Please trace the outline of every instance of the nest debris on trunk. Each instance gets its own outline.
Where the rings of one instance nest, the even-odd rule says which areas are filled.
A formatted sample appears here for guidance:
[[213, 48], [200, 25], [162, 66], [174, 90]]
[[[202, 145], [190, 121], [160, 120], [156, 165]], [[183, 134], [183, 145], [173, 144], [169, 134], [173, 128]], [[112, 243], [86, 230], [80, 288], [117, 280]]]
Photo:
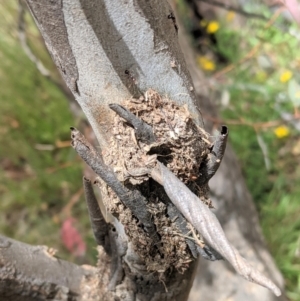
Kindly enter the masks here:
[[[175, 223], [176, 217], [171, 219], [167, 212], [167, 206], [170, 201], [163, 188], [150, 177], [146, 170], [153, 168], [157, 159], [163, 163], [203, 201], [210, 207], [212, 207], [208, 194], [209, 190], [207, 184], [200, 184], [200, 168], [202, 161], [206, 159], [211, 149], [211, 144], [208, 139], [208, 135], [202, 128], [195, 124], [186, 106], [179, 106], [166, 97], [161, 96], [153, 90], [148, 90], [144, 97], [123, 101], [122, 106], [152, 127], [155, 141], [150, 144], [137, 139], [133, 127], [117, 114], [115, 116], [110, 144], [102, 154], [106, 164], [112, 167], [118, 178], [128, 189], [133, 190], [138, 189], [147, 200], [147, 209], [151, 214], [160, 239], [157, 243], [144, 231], [138, 220], [132, 213], [119, 199], [109, 186], [100, 180], [100, 187], [104, 203], [108, 211], [118, 218], [123, 225], [126, 233], [130, 239], [136, 252], [144, 261], [149, 272], [158, 272], [163, 274], [174, 269], [182, 273], [188, 268], [190, 262], [195, 259], [186, 242], [186, 236], [182, 234]], [[189, 239], [193, 240], [193, 236], [189, 234]]]

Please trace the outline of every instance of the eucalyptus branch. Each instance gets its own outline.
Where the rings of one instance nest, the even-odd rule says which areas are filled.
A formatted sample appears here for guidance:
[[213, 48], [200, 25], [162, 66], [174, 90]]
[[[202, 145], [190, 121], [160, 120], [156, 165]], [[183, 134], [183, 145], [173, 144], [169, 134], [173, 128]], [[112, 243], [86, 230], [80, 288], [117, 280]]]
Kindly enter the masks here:
[[88, 267], [81, 267], [72, 263], [62, 260], [55, 256], [55, 250], [46, 246], [32, 246], [0, 235], [0, 300], [14, 300], [18, 301], [39, 300], [78, 300], [77, 296], [81, 294], [82, 285], [85, 285], [88, 290], [92, 289], [92, 283], [89, 281], [98, 274], [96, 268]]
[[271, 290], [277, 296], [281, 295], [281, 291], [274, 283], [252, 267], [238, 252], [228, 241], [218, 220], [212, 211], [192, 192], [170, 171], [162, 164], [158, 162], [158, 166], [154, 169], [153, 169], [151, 174], [154, 179], [155, 180], [163, 185], [165, 191], [170, 199], [178, 209], [203, 237], [206, 242], [219, 253], [230, 262], [237, 272], [246, 279], [250, 281], [261, 285]]

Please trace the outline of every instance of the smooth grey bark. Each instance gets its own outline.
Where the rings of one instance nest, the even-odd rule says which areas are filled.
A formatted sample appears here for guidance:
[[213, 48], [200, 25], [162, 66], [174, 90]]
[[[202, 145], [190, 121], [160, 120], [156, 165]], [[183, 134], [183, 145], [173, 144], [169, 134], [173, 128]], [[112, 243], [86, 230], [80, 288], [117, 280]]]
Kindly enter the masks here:
[[93, 128], [100, 144], [104, 147], [107, 139], [104, 133], [110, 130], [105, 125], [112, 114], [108, 107], [108, 103], [117, 103], [132, 96], [151, 88], [163, 95], [167, 95], [172, 99], [180, 104], [187, 104], [191, 113], [195, 115], [195, 120], [202, 122], [195, 105], [195, 96], [188, 71], [178, 44], [177, 33], [172, 20], [168, 19], [171, 9], [167, 1], [154, 0], [150, 3], [144, 0], [118, 1], [119, 2], [105, 0], [97, 1], [72, 0], [52, 1], [39, 1], [27, 0], [29, 7], [45, 40], [48, 49], [68, 86], [81, 106]]

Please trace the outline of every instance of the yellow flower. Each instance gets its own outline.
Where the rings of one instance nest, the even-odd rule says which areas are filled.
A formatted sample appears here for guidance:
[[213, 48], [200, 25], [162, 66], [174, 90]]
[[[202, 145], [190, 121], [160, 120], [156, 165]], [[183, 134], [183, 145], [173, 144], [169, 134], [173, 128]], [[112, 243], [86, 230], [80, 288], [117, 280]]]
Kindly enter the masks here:
[[216, 68], [215, 63], [211, 60], [208, 58], [204, 56], [198, 56], [197, 58], [197, 62], [200, 67], [201, 68], [207, 71], [214, 71]]
[[294, 74], [290, 71], [288, 70], [284, 72], [283, 72], [280, 77], [280, 82], [285, 83], [289, 81], [293, 75]]
[[234, 18], [235, 16], [235, 12], [231, 11], [229, 11], [226, 15], [226, 20], [227, 22], [231, 22]]
[[279, 139], [289, 136], [290, 132], [289, 128], [285, 126], [280, 126], [274, 129], [275, 136], [276, 135], [278, 139], [279, 137]]
[[208, 33], [212, 34], [219, 30], [220, 25], [219, 24], [217, 21], [210, 21], [208, 24], [206, 29]]

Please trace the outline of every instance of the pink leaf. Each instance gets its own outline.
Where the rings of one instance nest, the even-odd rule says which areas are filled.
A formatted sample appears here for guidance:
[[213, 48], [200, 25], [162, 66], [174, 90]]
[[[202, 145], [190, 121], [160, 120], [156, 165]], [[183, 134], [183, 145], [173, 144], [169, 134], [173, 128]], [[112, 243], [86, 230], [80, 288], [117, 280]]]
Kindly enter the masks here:
[[300, 24], [300, 14], [299, 5], [297, 0], [285, 0], [284, 2], [286, 7], [289, 11], [293, 17], [295, 21], [299, 24]]
[[61, 237], [63, 244], [69, 252], [75, 256], [79, 257], [84, 255], [86, 251], [86, 245], [77, 229], [73, 226], [77, 223], [76, 219], [69, 217], [63, 223], [61, 229]]

